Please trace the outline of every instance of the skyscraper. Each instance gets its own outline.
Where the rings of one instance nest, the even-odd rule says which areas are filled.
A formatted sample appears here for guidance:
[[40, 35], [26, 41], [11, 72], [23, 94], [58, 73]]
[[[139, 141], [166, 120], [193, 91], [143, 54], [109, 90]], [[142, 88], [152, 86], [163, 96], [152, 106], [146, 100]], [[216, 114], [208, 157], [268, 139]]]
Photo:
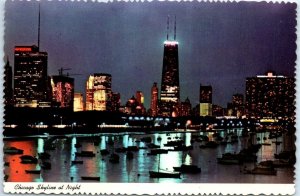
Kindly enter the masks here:
[[151, 106], [150, 104], [151, 114], [152, 116], [156, 116], [158, 113], [158, 90], [157, 83], [155, 82], [152, 87], [151, 90]]
[[[179, 74], [179, 70], [178, 49], [178, 43], [176, 40], [176, 21], [175, 19], [174, 32], [174, 40], [172, 41], [168, 40], [168, 33], [167, 35], [167, 39], [164, 43], [163, 67], [162, 72], [161, 88], [160, 103], [160, 114], [164, 116], [177, 116], [178, 114], [180, 98]], [[168, 19], [168, 23], [169, 25], [169, 21]]]
[[180, 107], [180, 116], [190, 116], [191, 114], [192, 106], [188, 97], [187, 97], [185, 101], [183, 102], [181, 102]]
[[96, 73], [93, 75], [89, 76], [89, 77], [86, 84], [86, 110], [111, 111], [111, 98], [112, 94], [111, 89], [111, 76], [110, 74], [102, 73]]
[[12, 67], [10, 65], [9, 60], [7, 57], [7, 61], [4, 68], [4, 102], [5, 106], [12, 105], [13, 103], [13, 97], [12, 80]]
[[137, 91], [136, 94], [136, 99], [139, 104], [142, 105], [144, 104], [144, 96], [142, 92], [141, 91]]
[[93, 101], [94, 105], [93, 108], [94, 110], [105, 111], [110, 111], [111, 109], [111, 83], [112, 79], [110, 74], [102, 73], [95, 73], [94, 76], [94, 90], [95, 88]]
[[246, 80], [246, 106], [247, 114], [251, 117], [294, 117], [295, 107], [295, 78], [277, 75], [273, 72], [267, 72], [266, 75], [261, 75], [254, 77], [248, 77]]
[[61, 74], [61, 75], [52, 76], [51, 79], [52, 95], [52, 99], [53, 107], [57, 107], [62, 108], [73, 110], [74, 92], [74, 79], [67, 76]]
[[47, 91], [48, 87], [47, 64], [48, 54], [45, 52], [40, 52], [38, 47], [34, 45], [35, 46], [16, 46], [14, 50], [14, 99], [16, 107], [41, 107], [46, 106], [48, 102], [49, 104], [50, 98], [46, 95], [50, 94]]
[[111, 111], [119, 111], [119, 109], [121, 105], [121, 97], [120, 93], [114, 92], [112, 92], [111, 101]]
[[200, 85], [200, 116], [212, 116], [212, 86], [204, 86]]
[[83, 94], [81, 93], [74, 93], [74, 100], [73, 104], [74, 104], [73, 108], [74, 112], [81, 111], [85, 110], [84, 109], [83, 100]]
[[243, 94], [234, 94], [232, 98], [233, 114], [234, 115], [237, 117], [241, 117], [244, 113], [244, 98]]

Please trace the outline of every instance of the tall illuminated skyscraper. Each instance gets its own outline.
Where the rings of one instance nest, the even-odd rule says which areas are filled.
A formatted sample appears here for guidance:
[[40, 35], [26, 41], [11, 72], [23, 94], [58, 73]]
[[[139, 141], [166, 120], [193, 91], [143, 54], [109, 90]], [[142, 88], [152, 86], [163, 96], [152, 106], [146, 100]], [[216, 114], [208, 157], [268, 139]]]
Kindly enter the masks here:
[[47, 52], [40, 52], [38, 47], [34, 45], [35, 46], [16, 46], [14, 50], [14, 99], [16, 107], [42, 107], [46, 105], [50, 101], [47, 90], [48, 89], [48, 83], [47, 68], [48, 56]]
[[[163, 67], [162, 72], [161, 88], [160, 103], [160, 114], [164, 116], [176, 116], [178, 115], [180, 96], [179, 75], [179, 71], [178, 48], [178, 43], [176, 40], [176, 19], [175, 17], [174, 34], [174, 40], [170, 42], [168, 34], [167, 35], [167, 39], [164, 43]], [[168, 30], [169, 28], [169, 18], [168, 20]]]
[[151, 106], [150, 104], [151, 114], [152, 116], [156, 116], [158, 113], [158, 90], [157, 83], [155, 82], [152, 87], [151, 90]]
[[56, 107], [68, 109], [73, 110], [74, 92], [74, 79], [64, 75], [57, 75], [55, 76], [51, 76], [52, 97], [53, 106]]
[[110, 74], [102, 73], [96, 73], [93, 75], [89, 76], [89, 77], [86, 84], [86, 110], [111, 111], [111, 98], [112, 94], [111, 89], [111, 76]]

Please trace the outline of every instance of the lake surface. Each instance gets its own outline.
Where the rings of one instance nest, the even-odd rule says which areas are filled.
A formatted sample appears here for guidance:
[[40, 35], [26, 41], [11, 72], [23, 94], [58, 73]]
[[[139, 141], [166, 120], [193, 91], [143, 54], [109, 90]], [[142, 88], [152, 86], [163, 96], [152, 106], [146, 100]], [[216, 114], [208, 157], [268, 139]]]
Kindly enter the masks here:
[[[91, 138], [98, 138], [100, 142], [97, 146], [89, 137], [89, 135], [70, 135], [66, 138], [57, 139], [53, 141], [56, 147], [55, 150], [46, 151], [51, 155], [50, 161], [52, 166], [52, 170], [42, 170], [40, 174], [26, 174], [25, 170], [36, 169], [40, 169], [40, 164], [24, 164], [20, 163], [20, 155], [4, 155], [5, 162], [9, 162], [9, 166], [5, 167], [4, 172], [8, 177], [8, 182], [83, 182], [80, 176], [100, 176], [100, 182], [114, 182], [159, 183], [163, 182], [186, 183], [293, 183], [294, 177], [294, 168], [277, 168], [277, 176], [257, 175], [247, 175], [242, 172], [245, 167], [249, 169], [254, 168], [254, 163], [249, 163], [241, 165], [222, 165], [217, 163], [217, 157], [221, 157], [225, 152], [237, 153], [248, 145], [249, 137], [241, 137], [242, 129], [217, 130], [221, 137], [225, 137], [229, 132], [238, 135], [238, 142], [225, 145], [220, 145], [216, 148], [212, 149], [207, 148], [203, 149], [198, 147], [204, 142], [191, 142], [192, 135], [204, 135], [208, 136], [209, 140], [214, 140], [213, 132], [195, 132], [173, 133], [168, 132], [149, 134], [133, 133], [111, 134], [99, 134]], [[109, 156], [103, 156], [99, 153], [101, 149], [108, 149], [111, 153], [117, 148], [130, 146], [147, 147], [146, 143], [140, 140], [144, 137], [151, 137], [153, 143], [167, 149], [163, 144], [167, 143], [170, 139], [183, 139], [186, 145], [193, 145], [193, 150], [184, 152], [180, 151], [170, 151], [166, 154], [151, 156], [147, 155], [150, 149], [141, 149], [137, 152], [133, 152], [134, 156], [133, 160], [128, 160], [125, 153], [118, 153], [120, 157], [120, 162], [115, 164], [108, 162]], [[258, 143], [263, 142], [272, 144], [268, 146], [263, 144], [257, 154], [259, 162], [263, 160], [274, 160], [274, 153], [292, 149], [292, 139], [288, 136], [279, 137], [277, 140], [283, 142], [277, 146], [268, 137], [269, 133], [257, 133], [253, 140]], [[24, 150], [23, 154], [35, 156], [39, 153], [44, 152], [45, 143], [52, 137], [46, 138], [29, 138], [22, 140], [15, 140], [11, 139], [4, 142], [4, 147], [16, 147]], [[198, 165], [202, 170], [200, 174], [182, 174], [180, 179], [154, 179], [149, 177], [149, 170], [157, 171], [159, 167], [161, 170], [172, 171], [174, 166], [179, 166], [183, 163], [188, 164]], [[83, 150], [96, 152], [96, 157], [76, 157], [74, 153]], [[75, 165], [70, 162], [76, 160], [83, 160], [83, 164], [77, 164]], [[75, 148], [75, 144], [80, 140], [81, 148]]]

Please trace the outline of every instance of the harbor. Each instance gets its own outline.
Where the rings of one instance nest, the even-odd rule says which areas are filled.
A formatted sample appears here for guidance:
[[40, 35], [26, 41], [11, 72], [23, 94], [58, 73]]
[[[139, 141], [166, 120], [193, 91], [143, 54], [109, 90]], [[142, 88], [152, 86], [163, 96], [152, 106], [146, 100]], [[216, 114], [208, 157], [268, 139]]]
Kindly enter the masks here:
[[137, 132], [85, 134], [73, 134], [62, 136], [49, 135], [45, 136], [26, 137], [15, 139], [11, 137], [4, 140], [5, 181], [10, 182], [101, 182], [144, 183], [168, 182], [181, 183], [289, 183], [294, 183], [294, 145], [295, 135], [288, 132], [275, 133], [275, 131], [262, 131], [254, 133], [242, 128], [234, 128], [205, 131], [180, 131], [148, 133]]

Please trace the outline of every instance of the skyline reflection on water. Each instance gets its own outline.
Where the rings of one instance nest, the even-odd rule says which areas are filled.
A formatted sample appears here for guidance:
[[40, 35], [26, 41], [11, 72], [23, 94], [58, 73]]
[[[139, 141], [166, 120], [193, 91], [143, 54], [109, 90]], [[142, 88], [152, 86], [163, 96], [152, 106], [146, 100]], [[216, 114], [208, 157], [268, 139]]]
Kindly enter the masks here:
[[[294, 168], [277, 168], [277, 176], [253, 175], [246, 175], [241, 172], [244, 167], [251, 168], [255, 167], [253, 163], [249, 163], [242, 165], [221, 165], [217, 163], [217, 157], [221, 157], [225, 152], [237, 153], [242, 149], [248, 146], [248, 137], [241, 137], [242, 129], [231, 129], [218, 132], [224, 138], [230, 131], [238, 136], [238, 142], [233, 144], [221, 145], [214, 149], [200, 149], [201, 142], [195, 142], [191, 143], [192, 135], [206, 135], [210, 140], [214, 140], [213, 132], [173, 133], [164, 133], [142, 134], [134, 133], [112, 134], [99, 134], [100, 141], [98, 146], [93, 142], [91, 138], [86, 135], [72, 135], [66, 138], [61, 138], [54, 141], [56, 149], [51, 151], [47, 151], [51, 156], [49, 161], [52, 165], [52, 170], [42, 170], [40, 174], [26, 174], [24, 170], [31, 169], [41, 169], [39, 164], [20, 164], [19, 155], [4, 155], [4, 161], [10, 163], [9, 167], [5, 167], [4, 171], [9, 177], [7, 182], [90, 182], [81, 180], [81, 176], [100, 176], [100, 182], [137, 182], [141, 183], [156, 182], [173, 182], [196, 183], [293, 183]], [[272, 144], [268, 146], [263, 144], [257, 154], [259, 162], [263, 160], [269, 160], [273, 159], [274, 153], [284, 150], [288, 150], [290, 143], [288, 137], [281, 137], [277, 139], [284, 142], [277, 146], [271, 140], [267, 139], [268, 133], [257, 133], [253, 141], [257, 143], [264, 142]], [[146, 154], [151, 150], [146, 148], [146, 142], [141, 142], [142, 137], [151, 137], [153, 143], [165, 149], [171, 148], [163, 145], [170, 139], [180, 138], [184, 141], [186, 145], [193, 145], [193, 150], [187, 151], [170, 151], [166, 154], [151, 156]], [[182, 174], [180, 179], [153, 179], [149, 177], [149, 170], [159, 170], [173, 171], [173, 167], [181, 165], [183, 163], [197, 165], [201, 168], [202, 172], [199, 174]], [[25, 150], [23, 154], [35, 156], [39, 153], [44, 152], [44, 148], [47, 138], [33, 138], [31, 139], [16, 141], [10, 140], [4, 141], [4, 147], [14, 147]], [[117, 148], [129, 146], [137, 146], [141, 148], [145, 148], [133, 153], [135, 157], [131, 160], [127, 160], [126, 153], [118, 153], [120, 156], [120, 162], [116, 164], [108, 162], [109, 155], [102, 156], [99, 150], [108, 149], [111, 153]], [[94, 157], [76, 157], [75, 153], [81, 151], [93, 151], [97, 155]], [[82, 160], [84, 164], [78, 164], [72, 165], [72, 160]], [[75, 148], [76, 142], [80, 142], [81, 148]], [[257, 138], [265, 138], [260, 140], [259, 142]]]

